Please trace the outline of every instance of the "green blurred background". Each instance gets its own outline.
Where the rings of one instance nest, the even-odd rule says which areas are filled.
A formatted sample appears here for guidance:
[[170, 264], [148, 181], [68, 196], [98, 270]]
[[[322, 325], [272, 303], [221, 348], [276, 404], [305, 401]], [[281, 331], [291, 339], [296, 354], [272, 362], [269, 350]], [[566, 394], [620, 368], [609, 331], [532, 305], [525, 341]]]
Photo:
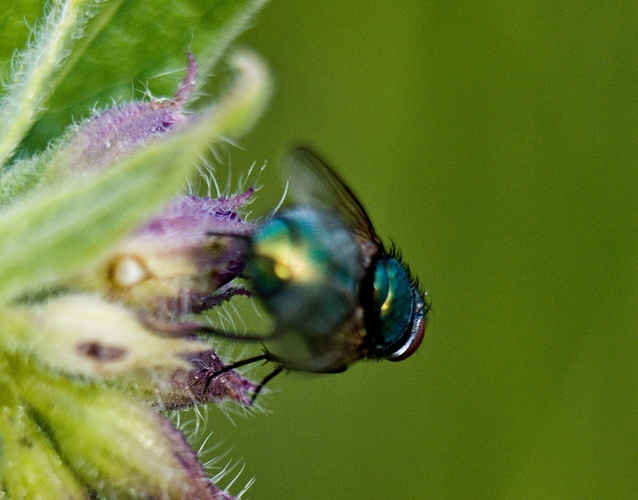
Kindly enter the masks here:
[[[277, 79], [276, 95], [265, 118], [243, 143], [247, 153], [233, 152], [233, 169], [242, 169], [250, 160], [277, 159], [285, 146], [299, 140], [313, 145], [333, 162], [363, 200], [380, 234], [395, 240], [432, 297], [433, 313], [426, 339], [419, 353], [403, 363], [360, 363], [344, 374], [309, 377], [292, 374], [275, 379], [270, 386], [276, 392], [263, 400], [272, 413], [231, 422], [211, 411], [210, 428], [232, 450], [229, 456], [246, 464], [242, 478], [257, 477], [248, 498], [270, 498], [635, 497], [638, 493], [638, 290], [637, 257], [638, 9], [636, 2], [300, 2], [277, 0], [270, 3], [240, 41], [264, 55]], [[267, 208], [281, 195], [276, 166], [268, 167], [260, 199]]]

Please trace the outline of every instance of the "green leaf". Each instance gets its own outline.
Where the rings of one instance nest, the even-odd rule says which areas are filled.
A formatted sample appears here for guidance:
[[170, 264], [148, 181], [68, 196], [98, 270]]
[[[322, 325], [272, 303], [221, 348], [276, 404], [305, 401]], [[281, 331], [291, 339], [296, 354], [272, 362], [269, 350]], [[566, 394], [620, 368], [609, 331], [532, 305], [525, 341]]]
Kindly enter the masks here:
[[4, 2], [0, 11], [0, 76], [3, 81], [8, 81], [10, 74], [10, 62], [15, 52], [16, 48], [23, 47], [26, 43], [31, 31], [30, 26], [34, 25], [36, 20], [42, 13], [45, 3], [41, 0], [15, 0], [10, 2]]
[[15, 201], [22, 196], [39, 183], [44, 173], [49, 165], [48, 161], [52, 155], [48, 151], [29, 157], [21, 158], [13, 162], [10, 166], [0, 177], [0, 207]]
[[83, 117], [94, 105], [109, 105], [112, 100], [129, 100], [133, 97], [132, 84], [139, 83], [138, 90], [148, 90], [154, 95], [171, 95], [182, 76], [181, 70], [186, 64], [185, 54], [190, 51], [196, 55], [201, 75], [208, 76], [234, 39], [243, 31], [266, 0], [137, 0], [133, 2], [109, 0], [88, 23], [85, 36], [75, 47], [72, 55], [54, 81], [55, 92], [47, 110], [34, 128], [27, 143], [30, 149], [43, 147], [54, 136], [60, 135], [72, 117]]
[[33, 42], [28, 44], [26, 49], [13, 61], [12, 68], [13, 72], [6, 87], [8, 91], [3, 95], [0, 104], [0, 167], [6, 165], [11, 156], [45, 106], [48, 97], [55, 87], [53, 83], [54, 76], [59, 74], [59, 70], [67, 60], [75, 41], [83, 35], [85, 24], [93, 13], [97, 0], [59, 0], [52, 2], [45, 18], [37, 29]]

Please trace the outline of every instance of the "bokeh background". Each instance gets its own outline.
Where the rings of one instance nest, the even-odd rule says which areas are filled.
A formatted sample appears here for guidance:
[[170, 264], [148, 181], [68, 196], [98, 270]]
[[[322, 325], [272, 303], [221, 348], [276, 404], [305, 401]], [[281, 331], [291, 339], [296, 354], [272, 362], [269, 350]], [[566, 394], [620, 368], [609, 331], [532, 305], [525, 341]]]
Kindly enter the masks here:
[[313, 145], [335, 164], [363, 200], [380, 234], [393, 239], [432, 297], [433, 315], [422, 349], [405, 363], [360, 363], [344, 374], [319, 376], [282, 375], [269, 386], [275, 391], [263, 400], [271, 414], [231, 420], [210, 412], [210, 430], [231, 449], [229, 458], [246, 463], [242, 479], [257, 477], [247, 498], [368, 498], [551, 497], [630, 498], [638, 494], [638, 219], [635, 206], [638, 193], [638, 5], [634, 2], [347, 2], [273, 0], [239, 41], [263, 54], [276, 76], [276, 93], [268, 113], [232, 158], [235, 173], [255, 161], [269, 160], [258, 202], [270, 208], [282, 194], [275, 162], [287, 145], [300, 141]]

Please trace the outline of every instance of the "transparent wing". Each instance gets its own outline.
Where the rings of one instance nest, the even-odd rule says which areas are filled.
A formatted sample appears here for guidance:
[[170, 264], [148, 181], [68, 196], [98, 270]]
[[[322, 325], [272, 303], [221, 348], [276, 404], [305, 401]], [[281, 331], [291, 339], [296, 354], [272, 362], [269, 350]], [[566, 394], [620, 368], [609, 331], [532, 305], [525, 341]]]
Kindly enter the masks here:
[[304, 147], [296, 147], [288, 154], [284, 161], [284, 174], [289, 184], [292, 195], [299, 203], [325, 209], [336, 210], [348, 227], [359, 236], [374, 243], [381, 249], [382, 244], [365, 210], [352, 191], [330, 166], [311, 150]]

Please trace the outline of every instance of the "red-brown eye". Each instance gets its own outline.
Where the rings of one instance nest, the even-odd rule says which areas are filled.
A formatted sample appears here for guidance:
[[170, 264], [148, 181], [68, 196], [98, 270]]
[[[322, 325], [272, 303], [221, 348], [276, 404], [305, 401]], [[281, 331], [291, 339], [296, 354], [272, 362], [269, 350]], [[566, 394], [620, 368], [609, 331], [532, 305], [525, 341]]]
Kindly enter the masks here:
[[396, 357], [389, 357], [389, 361], [401, 361], [406, 359], [412, 355], [419, 347], [424, 337], [426, 326], [425, 317], [422, 316], [418, 318], [413, 326], [412, 333], [403, 349], [398, 352]]

